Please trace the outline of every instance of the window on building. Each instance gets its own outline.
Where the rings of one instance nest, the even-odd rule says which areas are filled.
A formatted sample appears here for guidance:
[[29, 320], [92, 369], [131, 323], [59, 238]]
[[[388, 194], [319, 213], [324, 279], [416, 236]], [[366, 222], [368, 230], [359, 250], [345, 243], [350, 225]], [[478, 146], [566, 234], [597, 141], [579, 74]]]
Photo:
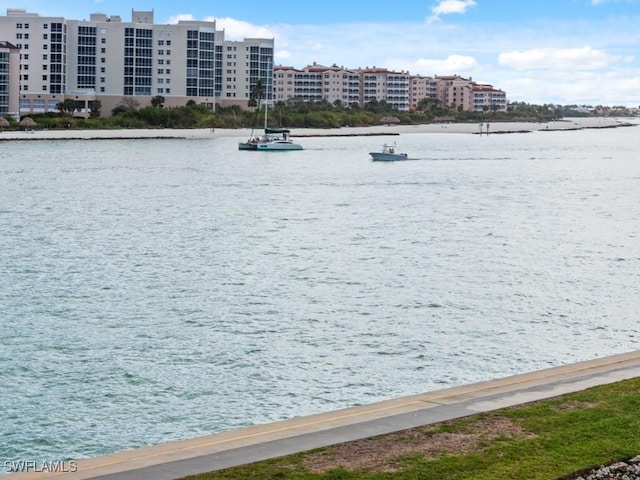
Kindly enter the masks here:
[[16, 26], [17, 29], [21, 29], [23, 28], [23, 24], [21, 23], [17, 23]]
[[45, 71], [47, 70], [48, 66], [49, 65], [43, 64], [42, 66], [42, 70]]
[[29, 29], [29, 23], [25, 23], [24, 26], [25, 29]]
[[166, 69], [166, 74], [169, 75], [171, 74], [171, 69]]
[[106, 38], [101, 38], [101, 42], [102, 44], [106, 44]]
[[171, 92], [170, 88], [166, 88], [165, 92], [168, 94], [172, 93]]
[[47, 81], [48, 79], [47, 75], [42, 75], [42, 79], [43, 81]]
[[100, 92], [103, 93], [105, 92], [105, 87], [100, 87]]
[[169, 58], [167, 61], [166, 59], [166, 64], [169, 65], [171, 64], [171, 60]]
[[42, 91], [47, 91], [47, 85], [43, 85], [42, 87]]
[[159, 54], [157, 55], [164, 55], [164, 51], [165, 50], [159, 49], [157, 53]]
[[157, 93], [160, 94], [164, 93], [163, 88], [157, 88]]
[[158, 65], [162, 65], [164, 64], [164, 60], [162, 59], [158, 59]]
[[16, 35], [16, 39], [21, 39], [23, 38], [23, 34], [21, 33], [17, 33]]
[[169, 40], [167, 40], [166, 43], [167, 46], [170, 46], [171, 45], [171, 41]]
[[48, 45], [44, 44], [43, 46], [43, 50], [47, 50], [48, 49]]
[[169, 55], [171, 55], [171, 50], [166, 50], [166, 54]]
[[47, 54], [43, 54], [42, 59], [44, 60], [42, 61], [46, 61], [48, 60], [48, 56]]
[[29, 34], [27, 33], [25, 33], [24, 36], [25, 39], [29, 39]]
[[164, 40], [159, 40], [158, 42], [158, 46], [163, 46], [164, 44]]

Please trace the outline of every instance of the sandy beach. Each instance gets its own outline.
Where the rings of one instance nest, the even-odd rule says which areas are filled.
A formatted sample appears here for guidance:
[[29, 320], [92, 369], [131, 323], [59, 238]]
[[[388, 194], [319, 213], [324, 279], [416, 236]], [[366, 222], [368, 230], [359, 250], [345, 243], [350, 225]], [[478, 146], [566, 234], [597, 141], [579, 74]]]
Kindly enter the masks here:
[[[251, 129], [210, 129], [125, 129], [103, 130], [54, 130], [6, 131], [0, 132], [0, 140], [32, 140], [109, 139], [144, 139], [159, 138], [196, 139], [222, 137], [248, 138], [251, 134]], [[475, 134], [480, 133], [480, 123], [451, 123], [439, 124], [409, 125], [383, 125], [367, 127], [349, 127], [334, 129], [318, 129], [300, 128], [292, 129], [293, 137], [346, 136], [393, 135], [427, 133]], [[640, 124], [640, 119], [634, 118], [586, 117], [588, 118], [570, 118], [557, 121], [540, 123], [532, 122], [499, 122], [489, 124], [489, 134], [524, 133], [543, 130], [549, 131], [586, 129], [591, 128], [610, 128]], [[481, 131], [486, 134], [488, 124], [484, 124]]]

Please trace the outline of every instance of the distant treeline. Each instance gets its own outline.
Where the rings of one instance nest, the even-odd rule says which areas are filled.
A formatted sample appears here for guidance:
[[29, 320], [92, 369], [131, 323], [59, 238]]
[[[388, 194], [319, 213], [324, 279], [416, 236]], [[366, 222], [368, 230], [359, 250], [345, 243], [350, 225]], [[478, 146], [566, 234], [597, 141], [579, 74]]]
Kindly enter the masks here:
[[[624, 107], [588, 107], [552, 105], [535, 105], [522, 102], [511, 103], [506, 111], [490, 110], [479, 112], [448, 108], [431, 97], [420, 102], [417, 109], [410, 111], [397, 111], [384, 101], [371, 101], [361, 108], [358, 104], [344, 105], [339, 102], [306, 102], [294, 99], [269, 106], [269, 127], [316, 128], [362, 127], [384, 124], [412, 125], [445, 122], [460, 123], [522, 121], [543, 122], [568, 117], [603, 115], [627, 116], [632, 113]], [[140, 128], [261, 128], [264, 123], [264, 107], [244, 109], [239, 106], [216, 106], [215, 112], [209, 107], [190, 100], [186, 105], [178, 107], [164, 107], [164, 97], [154, 97], [150, 106], [141, 107], [134, 101], [126, 98], [107, 116], [102, 116], [100, 101], [93, 102], [90, 118], [85, 119], [74, 116], [78, 110], [74, 101], [60, 102], [57, 112], [28, 115], [37, 123], [33, 128], [63, 129], [68, 128], [93, 129]], [[14, 120], [7, 118], [8, 122], [3, 128], [9, 129], [22, 127]]]

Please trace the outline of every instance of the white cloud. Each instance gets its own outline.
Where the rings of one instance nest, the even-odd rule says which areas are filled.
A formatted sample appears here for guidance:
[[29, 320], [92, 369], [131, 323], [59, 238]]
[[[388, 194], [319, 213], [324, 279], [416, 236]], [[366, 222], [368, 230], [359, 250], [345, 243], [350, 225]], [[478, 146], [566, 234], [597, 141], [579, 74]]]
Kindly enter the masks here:
[[274, 38], [277, 36], [269, 26], [258, 26], [245, 21], [238, 20], [231, 18], [208, 18], [207, 21], [215, 20], [217, 29], [223, 29], [225, 32], [225, 40], [241, 40], [245, 38]]
[[474, 57], [458, 55], [452, 55], [443, 60], [435, 59], [427, 59], [421, 58], [415, 62], [415, 68], [411, 68], [411, 72], [419, 73], [425, 75], [450, 75], [452, 74], [467, 75], [478, 69], [479, 65], [477, 61]]
[[[603, 75], [599, 72], [590, 72], [580, 73], [562, 72], [525, 77], [503, 78], [500, 82], [499, 87], [506, 91], [509, 100], [538, 104], [552, 103], [559, 104], [621, 105], [638, 106], [637, 92], [640, 87], [640, 71], [630, 71], [628, 75], [621, 76], [619, 72], [612, 72], [607, 75]], [[598, 88], [593, 86], [606, 84], [608, 88]]]
[[195, 20], [192, 14], [177, 14], [167, 19], [166, 23], [169, 24], [176, 24], [180, 21], [191, 21]]
[[498, 58], [500, 65], [518, 70], [595, 70], [602, 69], [612, 64], [625, 60], [625, 58], [617, 55], [611, 55], [602, 50], [593, 49], [592, 47], [586, 46], [587, 47], [562, 49], [556, 48], [538, 48], [520, 51], [514, 51], [501, 53]]
[[286, 50], [275, 50], [274, 55], [276, 63], [280, 62], [278, 61], [286, 60], [292, 57], [292, 55], [290, 51]]
[[[216, 30], [225, 30], [225, 40], [241, 40], [245, 38], [276, 38], [275, 31], [267, 26], [260, 26], [252, 24], [248, 22], [230, 18], [222, 18], [206, 17], [202, 21], [216, 22]], [[178, 14], [168, 18], [167, 23], [171, 24], [175, 24], [181, 21], [192, 21], [196, 20], [192, 14]]]
[[432, 12], [437, 15], [450, 14], [456, 13], [457, 14], [463, 14], [468, 8], [476, 5], [476, 2], [473, 0], [441, 0], [439, 4], [432, 8]]
[[439, 0], [439, 3], [432, 8], [432, 15], [428, 19], [429, 22], [440, 19], [441, 15], [458, 14], [464, 14], [467, 9], [476, 5], [475, 0]]

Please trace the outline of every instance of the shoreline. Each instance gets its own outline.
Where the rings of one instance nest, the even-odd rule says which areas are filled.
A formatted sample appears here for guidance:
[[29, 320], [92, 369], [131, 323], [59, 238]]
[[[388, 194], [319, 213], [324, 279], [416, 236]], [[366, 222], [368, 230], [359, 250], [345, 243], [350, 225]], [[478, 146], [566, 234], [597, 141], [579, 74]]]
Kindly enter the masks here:
[[[637, 377], [640, 373], [640, 350], [588, 360], [475, 383], [451, 387], [330, 411], [248, 426], [221, 432], [114, 452], [94, 457], [80, 458], [69, 463], [64, 478], [70, 480], [98, 478], [126, 479], [153, 478], [159, 480], [182, 479], [189, 475], [196, 475], [313, 450], [381, 436], [510, 407], [515, 407]], [[60, 476], [61, 470], [42, 469], [36, 472], [32, 469], [7, 474], [11, 480], [52, 478]], [[359, 457], [367, 452], [357, 451]]]
[[[68, 140], [114, 140], [147, 139], [183, 139], [226, 138], [234, 137], [247, 138], [252, 135], [252, 130], [248, 128], [241, 129], [206, 128], [202, 129], [125, 129], [103, 130], [46, 130], [4, 131], [0, 132], [0, 141]], [[395, 136], [403, 134], [441, 133], [458, 134], [481, 134], [480, 126], [483, 125], [482, 134], [486, 135], [487, 124], [471, 123], [439, 123], [435, 124], [407, 125], [384, 125], [361, 127], [350, 127], [323, 129], [306, 128], [294, 129], [294, 138], [319, 137], [386, 136]], [[608, 117], [586, 117], [582, 118], [569, 118], [548, 122], [503, 122], [489, 123], [489, 134], [529, 133], [539, 131], [565, 131], [591, 129], [614, 128], [640, 125], [640, 119], [632, 118], [622, 120]]]

